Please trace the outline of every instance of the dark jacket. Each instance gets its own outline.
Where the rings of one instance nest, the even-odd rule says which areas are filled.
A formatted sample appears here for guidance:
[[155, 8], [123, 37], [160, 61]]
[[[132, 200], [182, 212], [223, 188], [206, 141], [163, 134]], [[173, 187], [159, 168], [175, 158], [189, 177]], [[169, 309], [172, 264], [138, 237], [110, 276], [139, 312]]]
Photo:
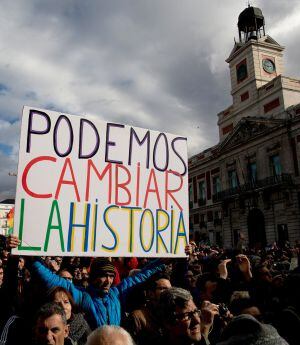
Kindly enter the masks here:
[[156, 272], [164, 269], [164, 264], [158, 264], [158, 259], [152, 263], [148, 265], [140, 272], [133, 276], [128, 277], [122, 280], [120, 284], [111, 288], [107, 294], [100, 296], [99, 291], [90, 286], [84, 291], [65, 279], [60, 277], [53, 273], [40, 262], [36, 260], [33, 264], [33, 270], [45, 284], [48, 289], [58, 286], [64, 287], [66, 289], [71, 293], [76, 304], [82, 309], [85, 314], [89, 324], [92, 329], [105, 325], [120, 325], [122, 313], [122, 309], [125, 305], [127, 294], [131, 288], [143, 282]]

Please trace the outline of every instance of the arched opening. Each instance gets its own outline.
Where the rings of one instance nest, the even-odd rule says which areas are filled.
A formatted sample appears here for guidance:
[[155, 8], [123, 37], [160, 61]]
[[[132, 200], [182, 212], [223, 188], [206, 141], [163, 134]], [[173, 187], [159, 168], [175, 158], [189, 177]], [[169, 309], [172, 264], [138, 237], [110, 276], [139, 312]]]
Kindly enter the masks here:
[[249, 246], [252, 248], [264, 248], [266, 245], [266, 239], [265, 224], [264, 215], [262, 211], [256, 208], [254, 208], [249, 212], [247, 221], [248, 225], [248, 230]]

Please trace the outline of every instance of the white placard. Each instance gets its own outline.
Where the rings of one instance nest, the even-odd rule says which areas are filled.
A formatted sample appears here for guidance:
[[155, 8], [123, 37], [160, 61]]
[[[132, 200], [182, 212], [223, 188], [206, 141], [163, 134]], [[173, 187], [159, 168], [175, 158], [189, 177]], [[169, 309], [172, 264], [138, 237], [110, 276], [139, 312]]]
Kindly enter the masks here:
[[46, 110], [24, 107], [22, 120], [14, 224], [14, 233], [19, 236], [21, 243], [12, 253], [24, 255], [101, 256], [176, 257], [184, 256], [184, 248], [188, 241], [188, 191], [187, 146], [186, 138], [166, 133], [139, 128]]

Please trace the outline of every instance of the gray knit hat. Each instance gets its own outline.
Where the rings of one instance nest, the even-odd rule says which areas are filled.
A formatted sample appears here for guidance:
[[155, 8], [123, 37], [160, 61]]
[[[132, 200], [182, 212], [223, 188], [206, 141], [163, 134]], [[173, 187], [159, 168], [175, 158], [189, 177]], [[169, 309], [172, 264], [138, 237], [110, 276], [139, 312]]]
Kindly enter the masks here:
[[109, 273], [113, 273], [115, 276], [115, 268], [113, 264], [106, 258], [102, 258], [98, 257], [99, 258], [95, 258], [91, 264], [90, 269], [90, 276], [89, 278], [91, 282], [98, 277], [99, 277], [109, 272]]
[[279, 345], [288, 345], [288, 343], [280, 336], [275, 328], [271, 325], [263, 324], [258, 321], [251, 315], [242, 314], [234, 318], [228, 325], [225, 329], [222, 335], [222, 341], [216, 344], [219, 345]]

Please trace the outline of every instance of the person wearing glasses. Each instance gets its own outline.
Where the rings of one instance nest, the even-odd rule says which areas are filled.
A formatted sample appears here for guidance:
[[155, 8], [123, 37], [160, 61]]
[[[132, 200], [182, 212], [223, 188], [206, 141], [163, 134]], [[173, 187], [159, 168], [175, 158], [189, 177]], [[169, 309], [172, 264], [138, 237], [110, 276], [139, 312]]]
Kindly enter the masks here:
[[202, 345], [206, 345], [205, 337], [201, 333], [201, 311], [197, 308], [189, 291], [181, 288], [174, 287], [162, 292], [160, 296], [159, 307], [163, 328], [163, 336], [161, 340], [161, 344], [168, 345], [195, 345], [193, 344]]

